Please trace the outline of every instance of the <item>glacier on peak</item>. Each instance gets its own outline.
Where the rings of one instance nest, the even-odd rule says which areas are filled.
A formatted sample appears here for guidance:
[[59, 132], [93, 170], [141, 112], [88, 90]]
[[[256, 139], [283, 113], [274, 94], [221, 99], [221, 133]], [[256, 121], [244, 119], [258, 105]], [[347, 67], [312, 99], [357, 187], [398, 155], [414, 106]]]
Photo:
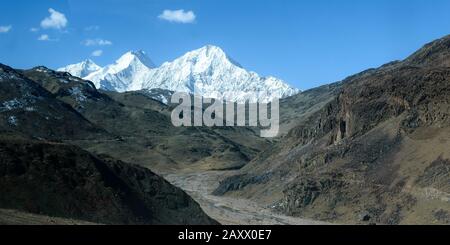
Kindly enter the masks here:
[[[179, 92], [185, 92], [211, 98], [218, 98], [230, 101], [242, 101], [246, 100], [267, 102], [276, 97], [282, 98], [296, 94], [300, 91], [290, 86], [283, 81], [274, 77], [261, 77], [257, 73], [245, 70], [242, 66], [231, 58], [218, 46], [208, 45], [199, 49], [193, 50], [170, 62], [166, 62], [157, 68], [143, 51], [130, 51], [121, 56], [115, 63], [96, 70], [81, 78], [94, 82], [96, 88], [121, 92], [148, 89], [162, 89]], [[67, 71], [74, 75], [71, 70], [76, 74], [81, 74], [73, 68], [82, 67], [78, 64], [58, 69], [63, 71]]]

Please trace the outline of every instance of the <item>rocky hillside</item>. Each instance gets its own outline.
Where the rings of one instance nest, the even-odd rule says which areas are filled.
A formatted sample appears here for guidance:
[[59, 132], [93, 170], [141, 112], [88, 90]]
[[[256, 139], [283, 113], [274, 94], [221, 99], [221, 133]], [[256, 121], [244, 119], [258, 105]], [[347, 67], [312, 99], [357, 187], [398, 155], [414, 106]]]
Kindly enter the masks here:
[[171, 92], [163, 90], [145, 90], [122, 93], [112, 92], [101, 92], [96, 89], [91, 82], [72, 76], [66, 72], [58, 72], [42, 67], [37, 67], [32, 69], [21, 71], [22, 75], [46, 89], [54, 98], [71, 106], [81, 116], [94, 125], [108, 133], [109, 137], [98, 137], [94, 139], [75, 138], [66, 140], [65, 142], [78, 145], [97, 154], [107, 154], [127, 162], [131, 162], [146, 166], [158, 171], [164, 171], [182, 168], [199, 169], [233, 169], [242, 167], [259, 152], [271, 144], [268, 140], [260, 138], [255, 130], [248, 128], [238, 128], [174, 127], [170, 121], [171, 105], [160, 102], [159, 96], [170, 97]]
[[412, 224], [419, 223], [438, 224], [449, 224], [450, 218], [450, 116], [450, 35], [427, 45], [403, 61], [390, 63], [376, 69], [371, 69], [347, 78], [341, 82], [342, 87], [334, 98], [320, 109], [301, 119], [277, 145], [257, 156], [236, 175], [224, 180], [215, 193], [251, 198], [270, 205], [273, 209], [286, 214], [336, 222], [353, 223]]
[[106, 224], [218, 224], [202, 212], [199, 205], [186, 194], [149, 170], [133, 164], [129, 164], [106, 157], [97, 157], [77, 147], [64, 144], [57, 143], [2, 139], [0, 143], [0, 189], [2, 194], [0, 198], [0, 207], [56, 217], [74, 219]]
[[48, 91], [19, 72], [7, 66], [0, 64], [0, 130], [4, 132], [11, 132], [18, 134], [26, 135], [33, 138], [43, 138], [56, 140], [67, 139], [83, 139], [106, 138], [110, 137], [107, 132], [91, 123], [87, 120], [69, 105], [57, 99]]
[[309, 116], [321, 109], [328, 103], [335, 99], [339, 92], [343, 84], [339, 82], [334, 84], [324, 85], [319, 87], [304, 91], [296, 95], [280, 100], [280, 132], [278, 137], [281, 137], [288, 133], [291, 129], [297, 126], [302, 124]]

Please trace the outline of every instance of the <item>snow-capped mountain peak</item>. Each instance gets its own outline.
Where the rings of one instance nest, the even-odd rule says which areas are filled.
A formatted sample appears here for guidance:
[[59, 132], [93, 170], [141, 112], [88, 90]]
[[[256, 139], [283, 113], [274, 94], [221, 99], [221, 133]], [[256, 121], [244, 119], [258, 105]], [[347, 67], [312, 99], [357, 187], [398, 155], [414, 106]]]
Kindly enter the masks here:
[[79, 77], [84, 77], [88, 75], [93, 72], [97, 71], [101, 69], [101, 67], [96, 64], [91, 60], [87, 59], [83, 61], [82, 62], [64, 67], [58, 69], [58, 71], [62, 71], [69, 72], [71, 75]]
[[124, 54], [114, 63], [91, 73], [83, 78], [92, 81], [97, 88], [121, 92], [145, 89], [160, 89], [190, 93], [211, 98], [219, 98], [231, 101], [242, 101], [246, 100], [267, 102], [276, 97], [283, 98], [298, 93], [297, 89], [291, 87], [281, 80], [274, 77], [261, 77], [257, 73], [246, 70], [231, 58], [219, 47], [212, 45], [207, 45], [201, 48], [188, 52], [182, 56], [170, 62], [166, 62], [157, 68], [143, 51], [131, 51]]
[[135, 65], [137, 63], [141, 63], [141, 64], [146, 66], [149, 68], [154, 68], [155, 66], [154, 64], [144, 51], [140, 50], [138, 51], [130, 51], [121, 56], [115, 63], [116, 63], [118, 68], [122, 68], [124, 69], [131, 65]]
[[189, 61], [195, 65], [197, 69], [204, 69], [212, 65], [234, 65], [242, 68], [241, 65], [236, 62], [231, 58], [219, 47], [211, 45], [207, 45], [199, 49], [191, 51], [187, 53], [177, 60]]
[[116, 60], [114, 64], [108, 65], [97, 71], [90, 74], [84, 78], [87, 80], [91, 80], [96, 86], [98, 88], [106, 90], [111, 90], [121, 92], [132, 90], [138, 90], [144, 80], [146, 75], [154, 66], [154, 65], [150, 58], [146, 55], [144, 51], [129, 51]]
[[226, 54], [221, 48], [212, 45], [208, 45], [199, 49], [191, 51], [171, 62], [167, 62], [155, 69], [152, 69], [148, 75], [146, 81], [142, 84], [142, 88], [160, 88], [175, 91], [179, 91], [197, 94], [204, 97], [219, 98], [231, 101], [242, 101], [246, 100], [255, 101], [259, 100], [267, 102], [276, 97], [281, 98], [295, 94], [299, 92], [297, 89], [291, 87], [279, 79], [272, 77], [260, 77], [257, 73], [246, 70]]

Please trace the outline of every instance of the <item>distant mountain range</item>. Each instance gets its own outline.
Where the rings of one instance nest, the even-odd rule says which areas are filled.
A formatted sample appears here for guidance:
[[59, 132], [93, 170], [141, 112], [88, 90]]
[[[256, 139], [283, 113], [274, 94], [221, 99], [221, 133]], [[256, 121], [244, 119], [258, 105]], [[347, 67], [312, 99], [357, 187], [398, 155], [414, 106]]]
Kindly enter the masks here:
[[98, 89], [121, 92], [148, 89], [163, 89], [171, 91], [187, 92], [210, 98], [222, 98], [228, 101], [270, 101], [275, 97], [282, 98], [297, 94], [299, 90], [274, 77], [261, 77], [257, 73], [248, 71], [232, 59], [219, 47], [209, 45], [199, 49], [189, 52], [171, 62], [166, 62], [157, 68], [144, 51], [131, 51], [126, 53], [113, 63], [104, 67], [99, 66], [89, 59], [77, 64], [70, 65], [58, 69], [58, 71], [66, 71], [73, 75], [93, 82]]
[[[168, 183], [158, 175], [217, 172], [213, 182], [200, 185], [194, 189], [211, 188], [215, 197], [223, 195], [227, 198], [246, 199], [285, 215], [346, 224], [450, 224], [450, 66], [450, 35], [427, 44], [405, 60], [391, 62], [377, 68], [366, 70], [335, 83], [308, 90], [280, 100], [280, 136], [274, 139], [259, 138], [259, 128], [239, 127], [174, 127], [169, 119], [174, 104], [166, 103], [171, 94], [167, 87], [124, 92], [97, 90], [98, 86], [109, 85], [92, 79], [87, 80], [40, 66], [24, 71], [0, 64], [0, 193], [0, 225], [2, 209], [14, 209], [21, 212], [107, 224], [216, 224], [208, 215], [222, 222], [222, 213], [204, 213], [198, 204], [184, 192]], [[215, 61], [201, 63], [213, 52], [214, 47], [206, 47], [155, 69], [143, 52], [127, 53], [113, 65], [102, 68], [89, 61], [66, 68], [71, 73], [93, 77], [116, 70], [114, 82], [129, 89], [140, 77], [138, 70], [147, 70], [145, 77], [155, 77], [154, 84], [158, 76], [184, 79], [184, 74], [198, 74], [202, 67], [215, 67]], [[239, 65], [225, 57], [231, 63], [222, 67], [228, 74], [238, 71]], [[188, 188], [187, 192], [199, 201], [203, 196]], [[205, 77], [215, 78], [221, 69], [211, 68], [212, 73]], [[223, 210], [228, 208], [240, 215], [239, 208], [225, 205]], [[195, 57], [203, 61], [184, 66]], [[219, 79], [213, 79], [215, 85]]]

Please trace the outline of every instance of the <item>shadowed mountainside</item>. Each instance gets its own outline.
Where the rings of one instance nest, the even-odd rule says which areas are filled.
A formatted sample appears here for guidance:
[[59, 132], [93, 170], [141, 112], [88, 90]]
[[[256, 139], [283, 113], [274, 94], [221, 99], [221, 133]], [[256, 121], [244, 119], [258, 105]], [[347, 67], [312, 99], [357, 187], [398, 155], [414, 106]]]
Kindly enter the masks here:
[[107, 224], [218, 224], [204, 214], [199, 205], [180, 189], [173, 186], [147, 169], [132, 164], [128, 164], [106, 157], [97, 157], [77, 147], [63, 144], [17, 140], [0, 140], [0, 187], [1, 191], [0, 206], [4, 208], [21, 210], [27, 212], [65, 218], [75, 219]]

